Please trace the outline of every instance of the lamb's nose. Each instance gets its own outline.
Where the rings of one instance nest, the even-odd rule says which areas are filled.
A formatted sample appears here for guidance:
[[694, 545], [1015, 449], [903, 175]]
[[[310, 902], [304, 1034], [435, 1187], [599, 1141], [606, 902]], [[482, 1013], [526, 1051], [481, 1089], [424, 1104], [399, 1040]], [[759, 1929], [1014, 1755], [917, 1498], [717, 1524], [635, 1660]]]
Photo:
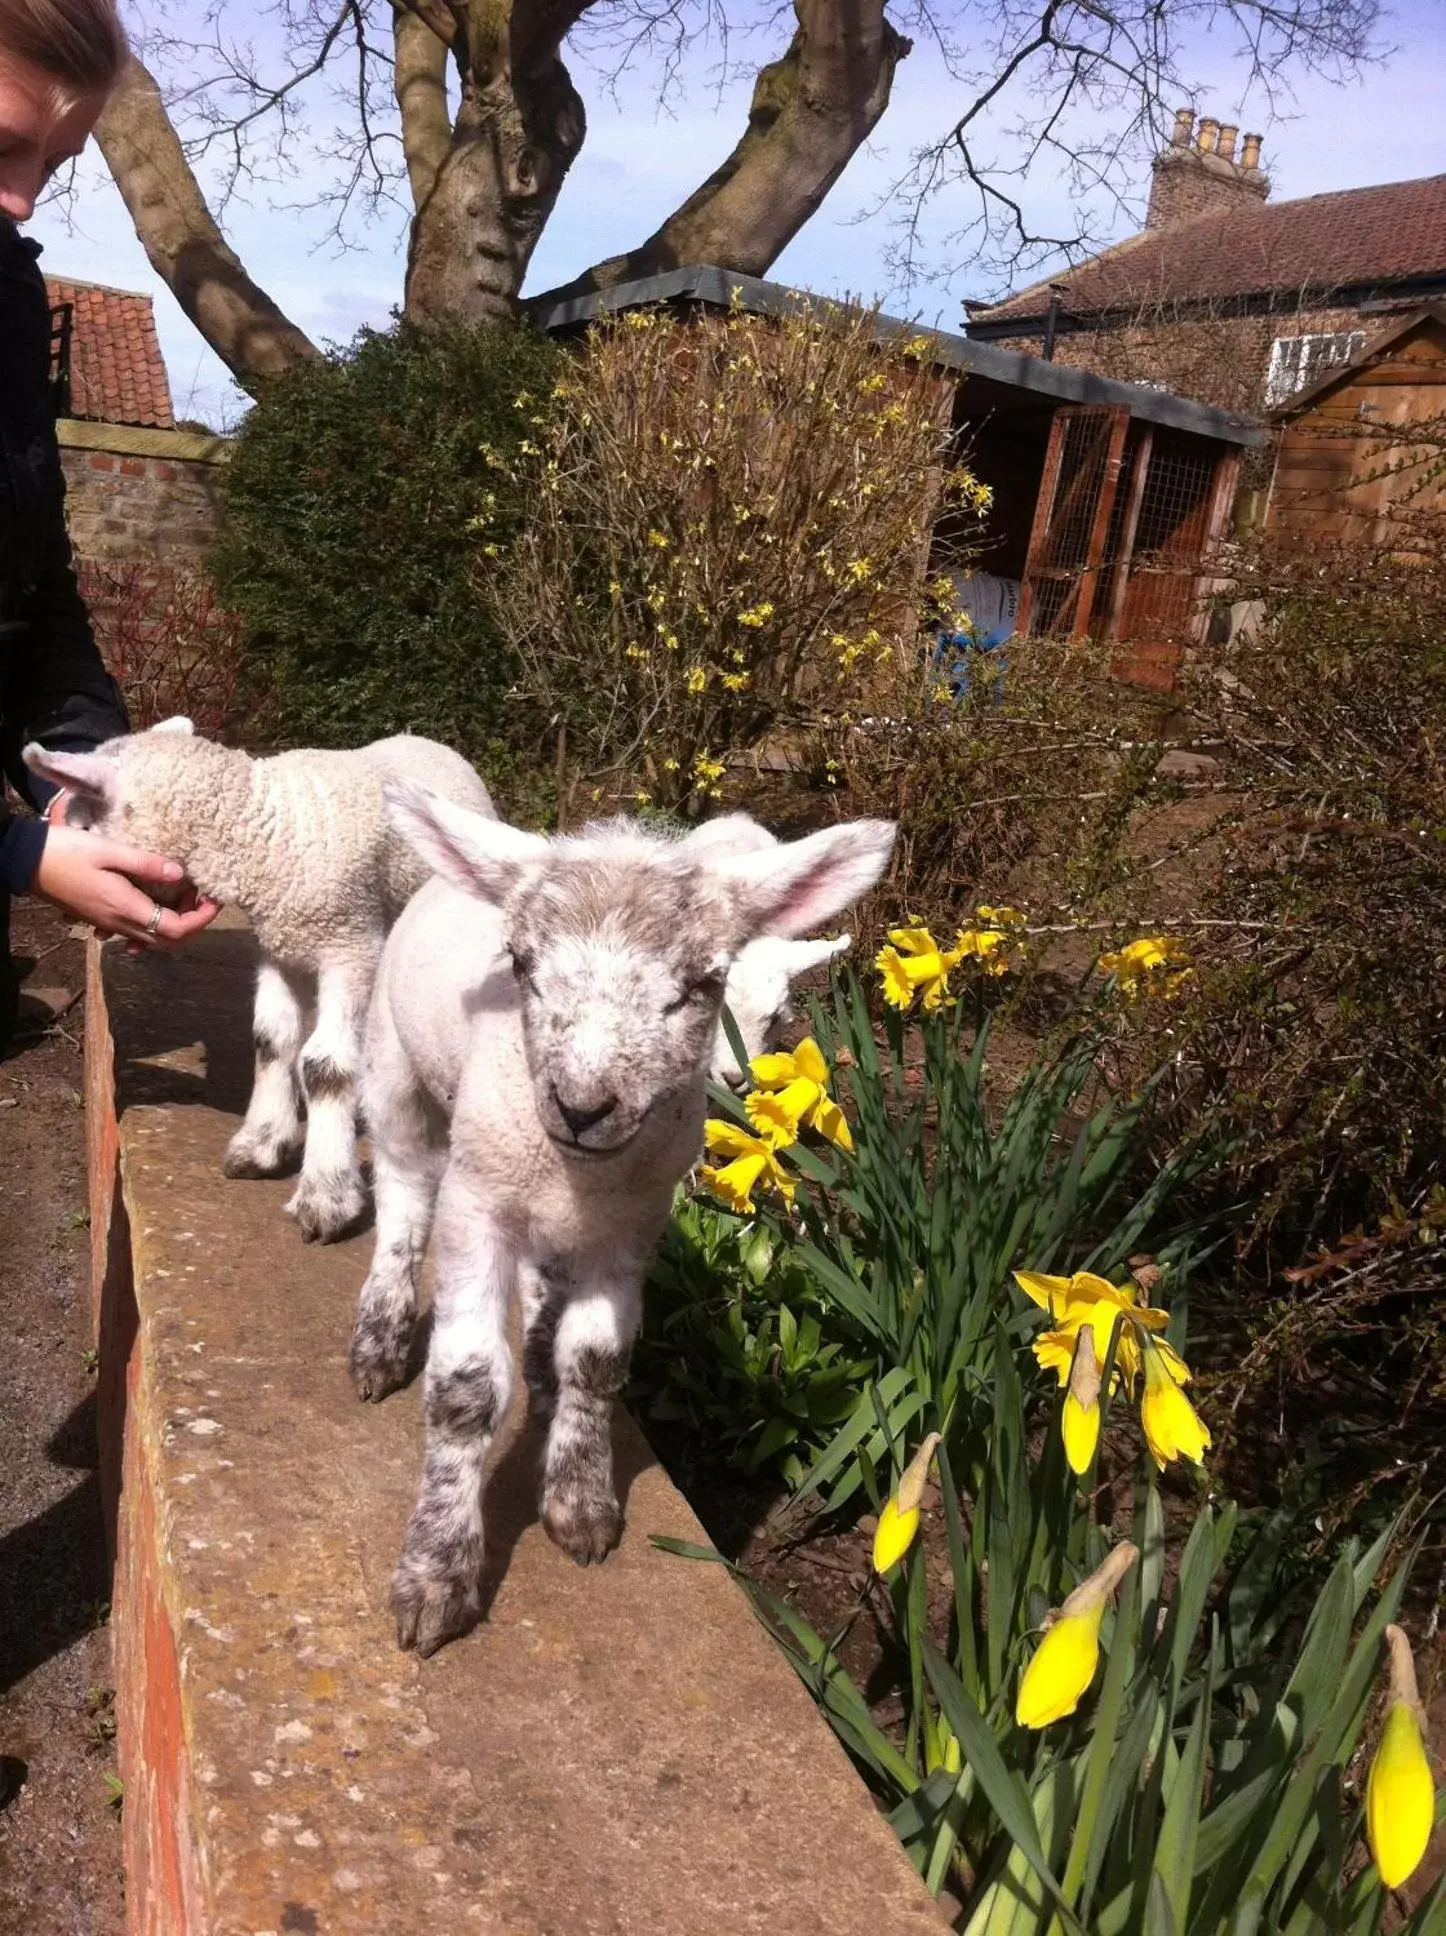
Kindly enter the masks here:
[[612, 1096], [607, 1097], [599, 1104], [589, 1107], [579, 1107], [565, 1100], [554, 1085], [553, 1097], [559, 1111], [574, 1138], [580, 1140], [584, 1132], [605, 1119], [615, 1108], [617, 1098]]

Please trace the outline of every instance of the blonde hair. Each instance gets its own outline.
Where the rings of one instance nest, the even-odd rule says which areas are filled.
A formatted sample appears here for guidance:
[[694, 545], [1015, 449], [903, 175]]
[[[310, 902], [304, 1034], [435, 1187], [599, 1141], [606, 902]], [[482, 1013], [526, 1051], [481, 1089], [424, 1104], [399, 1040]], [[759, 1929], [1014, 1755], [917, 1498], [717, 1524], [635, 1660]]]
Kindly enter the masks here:
[[114, 0], [0, 0], [0, 62], [8, 58], [34, 67], [65, 91], [85, 94], [111, 90], [130, 56], [127, 40]]

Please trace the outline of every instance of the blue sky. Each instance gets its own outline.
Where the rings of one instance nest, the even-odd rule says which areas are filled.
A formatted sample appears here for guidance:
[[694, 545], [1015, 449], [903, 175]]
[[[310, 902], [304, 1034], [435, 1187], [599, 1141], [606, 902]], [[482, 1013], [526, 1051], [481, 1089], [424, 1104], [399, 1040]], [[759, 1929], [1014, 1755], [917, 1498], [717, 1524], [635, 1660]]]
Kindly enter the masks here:
[[[1306, 76], [1274, 117], [1259, 99], [1241, 99], [1243, 68], [1227, 34], [1196, 35], [1185, 61], [1200, 110], [1263, 132], [1274, 200], [1446, 171], [1446, 7], [1437, 0], [1413, 0], [1387, 14], [1382, 36], [1386, 59], [1343, 87]], [[680, 94], [661, 112], [646, 75], [611, 96], [581, 61], [571, 67], [588, 109], [589, 134], [534, 258], [528, 290], [543, 289], [642, 239], [732, 147], [746, 114], [747, 81], [717, 89], [710, 53], [701, 49], [682, 69]], [[871, 141], [853, 160], [822, 209], [769, 272], [778, 279], [822, 292], [882, 297], [894, 310], [957, 328], [962, 298], [999, 292], [957, 239], [964, 192], [951, 189], [932, 203], [923, 222], [921, 255], [927, 278], [906, 289], [891, 279], [886, 259], [897, 213], [879, 205], [919, 142], [944, 131], [958, 111], [960, 92], [937, 55], [921, 45], [899, 68], [890, 106]], [[316, 341], [345, 341], [364, 323], [384, 325], [401, 292], [406, 230], [400, 216], [370, 223], [343, 254], [325, 238], [323, 217], [269, 207], [265, 189], [254, 189], [248, 201], [234, 200], [222, 226], [254, 276]], [[29, 228], [46, 245], [45, 266], [53, 272], [152, 292], [178, 413], [227, 426], [242, 408], [238, 391], [151, 270], [102, 165], [90, 159], [69, 210], [42, 208]], [[1039, 227], [1059, 233], [1075, 222], [1066, 184], [1039, 169], [1021, 193]], [[1100, 205], [1103, 233], [1120, 237], [1139, 225], [1123, 209]], [[309, 161], [302, 149], [301, 183], [287, 183], [280, 200], [303, 199]], [[1008, 156], [1008, 137], [994, 131], [995, 153]], [[1147, 170], [1142, 166], [1133, 188], [1142, 200]]]

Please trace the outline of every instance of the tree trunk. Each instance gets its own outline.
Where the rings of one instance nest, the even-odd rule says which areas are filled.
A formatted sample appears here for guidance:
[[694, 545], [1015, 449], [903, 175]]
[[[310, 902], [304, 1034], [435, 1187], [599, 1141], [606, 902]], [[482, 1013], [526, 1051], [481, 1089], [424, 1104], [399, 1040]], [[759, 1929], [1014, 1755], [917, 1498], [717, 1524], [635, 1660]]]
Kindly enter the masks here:
[[913, 46], [883, 18], [883, 0], [794, 0], [799, 27], [785, 56], [759, 71], [746, 132], [731, 155], [646, 242], [626, 254], [599, 263], [556, 294], [568, 296], [599, 290], [682, 266], [709, 263], [755, 275], [763, 275], [818, 207], [887, 107], [896, 66]]
[[97, 125], [97, 141], [151, 263], [210, 346], [247, 390], [320, 352], [255, 283], [224, 240], [207, 207], [151, 75], [132, 58]]
[[528, 263], [584, 137], [584, 109], [558, 52], [563, 33], [587, 3], [549, 7], [534, 0], [514, 0], [522, 18], [497, 20], [499, 9], [485, 0], [471, 0], [466, 16], [462, 98], [447, 154], [413, 225], [407, 273], [405, 314], [422, 327], [491, 322], [512, 314]]
[[426, 203], [450, 148], [452, 128], [446, 88], [449, 37], [400, 0], [394, 0], [394, 91], [400, 113], [403, 145], [414, 209], [420, 210]]

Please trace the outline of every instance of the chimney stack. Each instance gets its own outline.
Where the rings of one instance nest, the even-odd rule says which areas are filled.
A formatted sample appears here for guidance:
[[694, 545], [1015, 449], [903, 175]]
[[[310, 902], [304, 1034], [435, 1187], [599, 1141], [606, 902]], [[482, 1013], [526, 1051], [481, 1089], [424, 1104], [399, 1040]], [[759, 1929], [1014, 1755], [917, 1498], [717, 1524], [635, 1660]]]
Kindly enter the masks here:
[[1259, 167], [1261, 136], [1247, 133], [1238, 162], [1234, 155], [1239, 126], [1201, 115], [1197, 129], [1193, 109], [1183, 108], [1176, 111], [1168, 145], [1155, 157], [1146, 229], [1173, 228], [1198, 217], [1268, 198], [1270, 183]]

